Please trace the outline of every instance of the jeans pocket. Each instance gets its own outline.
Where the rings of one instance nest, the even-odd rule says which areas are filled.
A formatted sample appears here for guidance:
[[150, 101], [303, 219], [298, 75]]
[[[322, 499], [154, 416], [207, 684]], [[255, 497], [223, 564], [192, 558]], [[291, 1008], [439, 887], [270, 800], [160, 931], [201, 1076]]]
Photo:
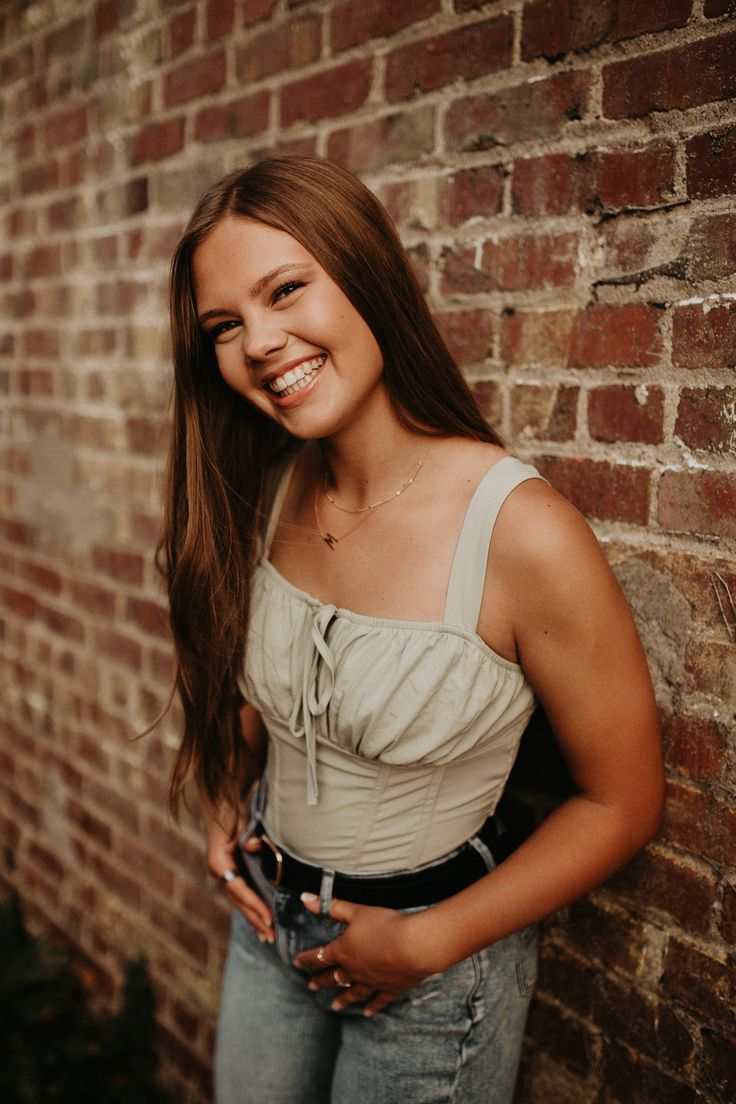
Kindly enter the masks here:
[[538, 931], [535, 924], [516, 932], [519, 947], [519, 951], [516, 966], [517, 981], [520, 995], [526, 997], [531, 996], [536, 985], [538, 965]]

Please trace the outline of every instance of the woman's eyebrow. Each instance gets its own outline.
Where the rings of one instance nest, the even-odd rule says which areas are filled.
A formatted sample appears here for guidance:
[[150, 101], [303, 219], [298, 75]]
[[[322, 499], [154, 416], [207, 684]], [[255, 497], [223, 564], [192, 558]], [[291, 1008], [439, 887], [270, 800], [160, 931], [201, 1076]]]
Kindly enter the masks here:
[[251, 297], [257, 297], [270, 282], [272, 280], [285, 272], [295, 269], [304, 267], [304, 262], [300, 263], [290, 263], [282, 265], [271, 271], [262, 277], [251, 287], [250, 291]]

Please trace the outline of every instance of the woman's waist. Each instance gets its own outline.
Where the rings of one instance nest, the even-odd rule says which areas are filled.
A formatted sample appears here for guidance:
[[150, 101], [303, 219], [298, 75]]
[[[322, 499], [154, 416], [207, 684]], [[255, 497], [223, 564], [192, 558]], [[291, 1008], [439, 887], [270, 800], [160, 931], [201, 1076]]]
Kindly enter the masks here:
[[277, 742], [269, 748], [268, 785], [265, 820], [274, 837], [309, 863], [347, 872], [382, 873], [411, 869], [441, 857], [471, 838], [493, 811], [506, 780], [509, 765], [487, 756], [475, 761], [456, 761], [450, 764], [398, 767], [382, 763], [353, 760], [327, 748], [320, 756], [320, 794], [316, 806], [306, 802], [303, 757], [293, 747]]

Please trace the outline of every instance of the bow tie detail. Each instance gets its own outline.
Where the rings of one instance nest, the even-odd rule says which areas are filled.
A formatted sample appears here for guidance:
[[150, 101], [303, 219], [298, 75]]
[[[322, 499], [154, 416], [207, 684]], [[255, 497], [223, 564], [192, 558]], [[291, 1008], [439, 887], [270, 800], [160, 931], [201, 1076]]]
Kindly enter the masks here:
[[316, 738], [319, 721], [327, 711], [335, 687], [335, 659], [325, 637], [337, 611], [334, 605], [319, 606], [309, 625], [304, 655], [304, 664], [301, 691], [296, 700], [289, 721], [290, 730], [294, 736], [305, 740], [307, 764], [307, 775], [306, 784], [308, 805], [317, 805], [319, 795], [316, 766]]

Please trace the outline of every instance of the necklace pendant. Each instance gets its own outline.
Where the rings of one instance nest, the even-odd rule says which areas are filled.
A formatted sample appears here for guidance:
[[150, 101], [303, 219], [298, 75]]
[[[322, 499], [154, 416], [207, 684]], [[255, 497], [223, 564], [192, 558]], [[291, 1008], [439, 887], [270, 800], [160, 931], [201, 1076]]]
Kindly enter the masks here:
[[323, 540], [332, 551], [338, 542], [338, 538], [337, 538], [328, 532], [323, 535]]

